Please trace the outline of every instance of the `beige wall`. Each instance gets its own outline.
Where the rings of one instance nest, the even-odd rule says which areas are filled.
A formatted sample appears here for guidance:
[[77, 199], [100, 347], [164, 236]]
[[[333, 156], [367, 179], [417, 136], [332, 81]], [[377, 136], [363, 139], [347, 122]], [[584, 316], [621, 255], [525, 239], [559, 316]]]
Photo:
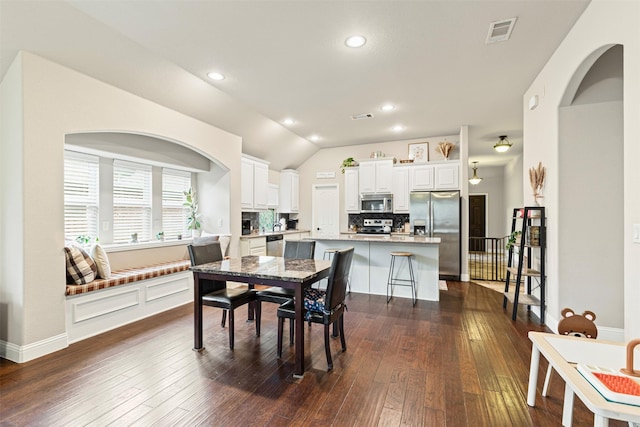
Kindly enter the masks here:
[[[9, 312], [12, 319], [2, 332], [0, 339], [26, 360], [66, 346], [64, 295], [65, 279], [63, 245], [63, 147], [66, 133], [98, 131], [119, 131], [145, 134], [183, 143], [210, 158], [217, 159], [229, 172], [230, 231], [237, 237], [240, 233], [240, 172], [241, 138], [31, 54], [24, 52], [17, 57], [15, 68], [3, 81], [2, 106], [20, 110], [15, 94], [22, 82], [24, 92], [22, 113], [10, 119], [10, 129], [17, 129], [23, 121], [24, 135], [15, 134], [8, 145], [2, 147], [16, 163], [5, 178], [23, 191], [20, 195], [13, 191], [3, 196], [2, 215], [11, 212], [12, 219], [6, 222], [12, 230], [13, 247], [23, 247], [23, 260], [11, 251], [3, 250], [2, 305], [3, 315]], [[24, 160], [20, 165], [20, 149]]]
[[[640, 3], [632, 1], [615, 1], [593, 0], [537, 77], [523, 97], [524, 125], [524, 148], [523, 161], [525, 172], [530, 166], [542, 161], [548, 172], [544, 190], [544, 202], [549, 220], [548, 239], [548, 274], [549, 324], [558, 319], [561, 308], [559, 304], [559, 288], [569, 287], [567, 294], [582, 294], [581, 283], [562, 283], [558, 281], [560, 267], [558, 263], [560, 248], [562, 244], [557, 226], [561, 201], [559, 197], [560, 180], [563, 172], [559, 163], [559, 109], [575, 75], [585, 73], [601, 53], [613, 45], [620, 44], [624, 46], [624, 99], [623, 103], [624, 169], [624, 187], [610, 190], [623, 192], [623, 206], [613, 208], [623, 210], [624, 304], [624, 339], [630, 339], [640, 335], [640, 245], [632, 243], [632, 224], [640, 222], [640, 169], [637, 164], [640, 154], [640, 32]], [[589, 309], [606, 319], [616, 317], [609, 311], [620, 311], [622, 307], [606, 304], [607, 289], [606, 284], [601, 284], [596, 299], [597, 307], [574, 307], [579, 310]], [[526, 205], [533, 203], [528, 178], [523, 184]], [[534, 95], [538, 95], [540, 102], [535, 110], [527, 110], [528, 100]], [[600, 330], [615, 332], [619, 325], [603, 324], [596, 321]], [[603, 232], [607, 232], [600, 227], [604, 218], [593, 218], [593, 225]], [[598, 250], [598, 238], [596, 233], [593, 243], [594, 250]]]

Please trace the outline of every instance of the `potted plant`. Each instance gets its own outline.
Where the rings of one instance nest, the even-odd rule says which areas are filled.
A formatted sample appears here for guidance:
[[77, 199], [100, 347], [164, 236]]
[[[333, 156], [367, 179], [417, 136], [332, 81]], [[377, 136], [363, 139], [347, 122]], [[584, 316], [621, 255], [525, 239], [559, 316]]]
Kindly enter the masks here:
[[511, 248], [520, 244], [520, 240], [522, 232], [520, 231], [513, 231], [510, 235], [508, 239], [507, 243], [505, 247], [506, 250], [510, 250]]
[[183, 192], [185, 197], [185, 202], [182, 204], [189, 209], [187, 220], [187, 228], [192, 231], [192, 237], [198, 237], [201, 232], [200, 214], [198, 212], [198, 205], [196, 196], [194, 191], [190, 187], [189, 190]]
[[341, 169], [341, 173], [345, 174], [344, 173], [346, 167], [352, 167], [357, 165], [357, 163], [354, 159], [353, 157], [349, 157], [345, 159], [344, 159], [340, 167]]
[[161, 231], [156, 234], [156, 239], [160, 241], [164, 241], [164, 233], [165, 232]]

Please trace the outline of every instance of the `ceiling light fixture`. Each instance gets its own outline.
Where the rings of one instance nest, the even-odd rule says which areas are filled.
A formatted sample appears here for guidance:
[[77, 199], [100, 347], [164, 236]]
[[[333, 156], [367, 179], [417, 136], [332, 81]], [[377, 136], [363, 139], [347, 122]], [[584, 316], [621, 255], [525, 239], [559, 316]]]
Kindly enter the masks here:
[[509, 140], [508, 140], [506, 135], [503, 135], [499, 137], [500, 139], [493, 147], [495, 151], [499, 153], [503, 153], [507, 151], [511, 148], [512, 144]]
[[396, 108], [395, 105], [391, 104], [385, 104], [380, 107], [380, 109], [383, 111], [391, 111], [395, 109]]
[[311, 141], [316, 142], [320, 140], [320, 137], [317, 135], [311, 135], [309, 138]]
[[469, 179], [469, 183], [473, 185], [475, 185], [479, 184], [482, 180], [483, 178], [478, 177], [477, 174], [477, 166], [476, 166], [478, 162], [472, 162], [473, 164], [473, 174], [472, 178]]
[[225, 76], [222, 74], [218, 72], [211, 72], [207, 74], [209, 78], [213, 80], [220, 81], [225, 79]]
[[294, 124], [296, 122], [292, 119], [290, 118], [286, 118], [281, 122], [285, 125], [289, 126]]
[[367, 40], [364, 36], [360, 35], [354, 35], [349, 37], [345, 40], [345, 44], [347, 47], [354, 48], [359, 48], [365, 45]]
[[404, 130], [406, 128], [402, 125], [396, 125], [391, 129], [395, 132], [400, 132]]

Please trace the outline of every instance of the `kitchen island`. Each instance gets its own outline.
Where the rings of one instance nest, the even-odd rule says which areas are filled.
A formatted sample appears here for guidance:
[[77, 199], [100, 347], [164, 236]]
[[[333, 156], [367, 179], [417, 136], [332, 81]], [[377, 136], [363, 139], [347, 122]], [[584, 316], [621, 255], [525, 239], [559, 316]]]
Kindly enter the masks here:
[[[376, 295], [386, 295], [386, 289], [391, 258], [390, 253], [396, 251], [406, 251], [413, 252], [412, 263], [417, 284], [417, 296], [418, 300], [439, 301], [439, 248], [440, 238], [434, 238], [404, 234], [400, 235], [373, 235], [349, 233], [343, 233], [333, 236], [316, 236], [308, 238], [316, 241], [315, 259], [322, 259], [325, 249], [342, 249], [350, 247], [355, 247], [350, 278], [351, 291]], [[397, 260], [396, 269], [401, 278], [409, 278], [408, 264], [406, 260]], [[411, 288], [403, 286], [394, 286], [394, 297], [411, 298]]]

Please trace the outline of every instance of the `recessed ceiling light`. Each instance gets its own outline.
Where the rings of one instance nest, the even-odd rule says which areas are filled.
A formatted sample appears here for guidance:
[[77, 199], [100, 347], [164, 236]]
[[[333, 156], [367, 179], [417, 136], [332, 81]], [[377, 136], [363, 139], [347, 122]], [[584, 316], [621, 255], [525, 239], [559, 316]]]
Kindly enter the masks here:
[[357, 48], [361, 47], [365, 45], [367, 40], [364, 36], [360, 35], [355, 35], [348, 37], [345, 41], [346, 46], [347, 46], [351, 48]]
[[219, 81], [225, 79], [225, 76], [222, 74], [218, 72], [210, 72], [209, 74], [208, 72], [208, 77], [213, 80]]
[[396, 125], [391, 129], [395, 132], [400, 132], [404, 130], [406, 128], [402, 125]]
[[292, 119], [290, 118], [286, 118], [281, 122], [285, 125], [289, 126], [294, 124], [296, 122]]
[[317, 135], [311, 135], [309, 138], [311, 141], [316, 142], [320, 140], [320, 137]]
[[391, 104], [385, 104], [380, 107], [380, 109], [383, 111], [391, 111], [395, 109], [396, 108], [395, 105]]

